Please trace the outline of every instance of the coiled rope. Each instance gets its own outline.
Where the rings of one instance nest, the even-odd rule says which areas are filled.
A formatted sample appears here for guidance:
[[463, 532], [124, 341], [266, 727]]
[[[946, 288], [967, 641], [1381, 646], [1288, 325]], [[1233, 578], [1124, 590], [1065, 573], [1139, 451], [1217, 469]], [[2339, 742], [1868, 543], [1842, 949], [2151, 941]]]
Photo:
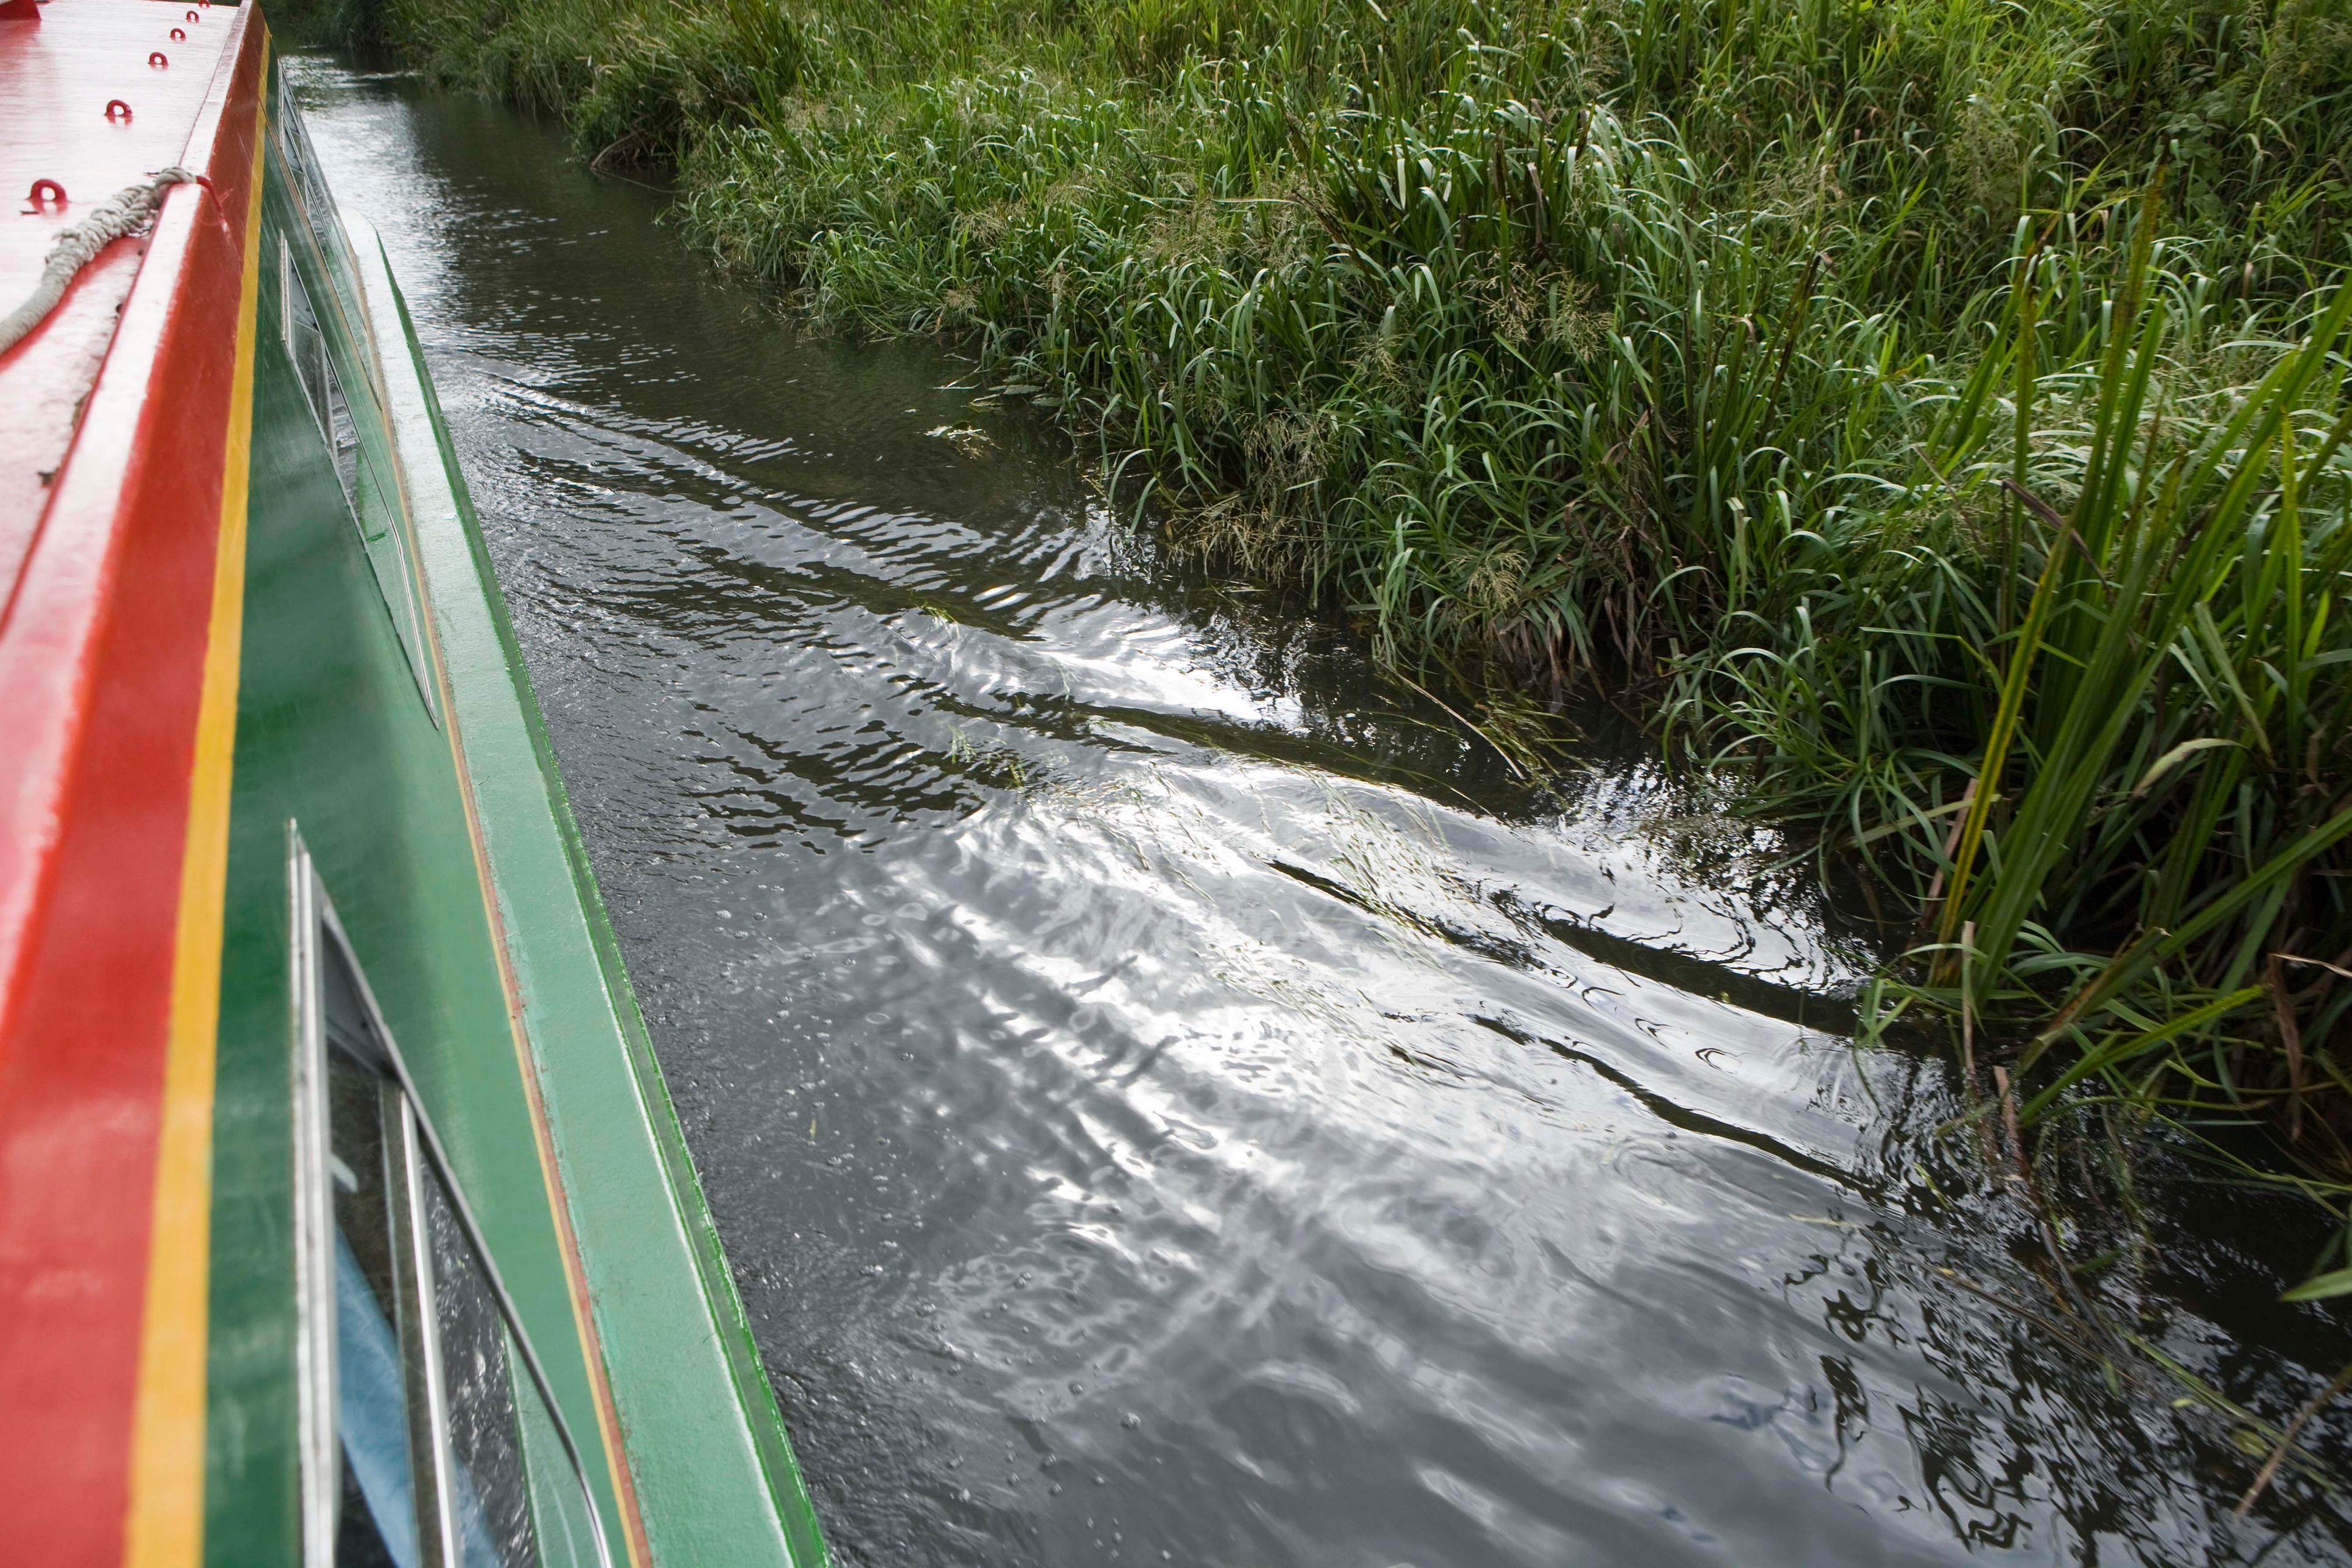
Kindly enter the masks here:
[[40, 280], [30, 296], [0, 322], [0, 353], [5, 353], [36, 327], [61, 300], [75, 276], [113, 241], [146, 228], [169, 187], [184, 183], [203, 183], [201, 176], [176, 166], [159, 171], [150, 178], [123, 188], [93, 209], [88, 216], [60, 232], [47, 253]]

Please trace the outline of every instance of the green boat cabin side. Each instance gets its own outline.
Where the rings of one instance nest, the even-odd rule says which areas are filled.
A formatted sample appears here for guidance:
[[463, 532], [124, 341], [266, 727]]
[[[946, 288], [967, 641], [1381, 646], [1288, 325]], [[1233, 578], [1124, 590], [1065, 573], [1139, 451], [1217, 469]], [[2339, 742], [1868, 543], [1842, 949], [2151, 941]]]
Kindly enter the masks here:
[[[303, 1304], [295, 1290], [296, 1208], [294, 947], [290, 826], [311, 858], [368, 982], [436, 1119], [575, 1434], [599, 1431], [535, 1144], [448, 743], [387, 600], [414, 615], [413, 584], [376, 572], [355, 521], [399, 528], [380, 490], [394, 465], [362, 344], [347, 331], [356, 279], [331, 278], [327, 252], [296, 208], [278, 136], [265, 161], [243, 625], [215, 1089], [206, 1559], [220, 1563], [299, 1560], [302, 1504], [297, 1348]], [[355, 507], [283, 324], [301, 309], [292, 289], [307, 293], [332, 356], [361, 493]], [[621, 1518], [609, 1473], [590, 1474], [606, 1519]]]
[[[245, 580], [215, 1082], [204, 1557], [219, 1565], [317, 1560], [318, 1480], [306, 1495], [303, 1341], [354, 1342], [317, 1298], [337, 1278], [303, 1279], [305, 1153], [301, 1129], [306, 1013], [324, 963], [350, 963], [372, 995], [573, 1440], [612, 1561], [819, 1563], [823, 1544], [747, 1333], [581, 851], [420, 355], [371, 234], [339, 224], [278, 71], [271, 71], [261, 220]], [[631, 1264], [629, 1237], [589, 1207], [622, 1173], [566, 1168], [564, 1147], [611, 1149], [636, 1154], [634, 1192], [658, 1214], [646, 1226], [650, 1249], [692, 1247], [691, 1299], [671, 1292], [669, 1331], [724, 1352], [682, 1367], [644, 1342], [646, 1313], [619, 1310], [607, 1295]], [[544, 1474], [528, 1485], [539, 1561], [595, 1563], [593, 1546], [561, 1554]], [[530, 1027], [557, 999], [602, 1012], [550, 1041]], [[334, 1506], [374, 1502], [345, 1445]], [[563, 1453], [524, 1428], [530, 1469], [567, 1471]], [[478, 746], [469, 719], [488, 730], [509, 711], [525, 744]], [[411, 1460], [409, 1503], [426, 1511], [429, 1436]], [[588, 1111], [644, 1126], [566, 1127], [566, 1094]], [[551, 1088], [597, 1078], [629, 1084], [635, 1099]], [[536, 1394], [511, 1349], [506, 1371], [517, 1412]], [[413, 1277], [387, 1317], [429, 1317]], [[527, 861], [530, 841], [560, 856], [561, 884]], [[583, 1037], [609, 1060], [549, 1061]], [[411, 1421], [426, 1401], [422, 1367], [409, 1365]], [[423, 407], [433, 471], [421, 471], [415, 410]], [[437, 1560], [430, 1518], [408, 1549]], [[419, 495], [446, 497], [426, 536]], [[686, 1448], [704, 1473], [679, 1479], [674, 1447]], [[346, 1522], [334, 1561], [365, 1550]], [[536, 940], [541, 928], [585, 933], [586, 941]], [[347, 1168], [308, 1178], [350, 1185]], [[471, 1562], [461, 1519], [456, 1555]]]
[[85, 244], [97, 253], [0, 340], [0, 409], [25, 440], [0, 470], [0, 1489], [27, 1560], [141, 1564], [824, 1563], [826, 1552], [603, 907], [407, 310], [373, 232], [339, 212], [257, 9], [191, 0], [0, 0], [0, 100], [37, 110], [0, 142], [0, 175], [34, 184], [35, 200], [0, 213], [0, 285], [39, 300], [49, 259]]

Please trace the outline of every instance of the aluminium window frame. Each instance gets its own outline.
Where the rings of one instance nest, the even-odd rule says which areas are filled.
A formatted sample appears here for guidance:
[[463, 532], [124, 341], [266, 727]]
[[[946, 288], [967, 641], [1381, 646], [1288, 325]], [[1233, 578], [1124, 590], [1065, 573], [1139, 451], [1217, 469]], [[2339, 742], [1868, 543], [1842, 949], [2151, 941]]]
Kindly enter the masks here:
[[499, 1314], [513, 1355], [520, 1360], [554, 1432], [586, 1513], [597, 1564], [614, 1568], [608, 1536], [581, 1450], [533, 1345], [296, 823], [288, 821], [291, 988], [296, 1342], [301, 1559], [304, 1568], [332, 1568], [341, 1501], [341, 1450], [337, 1423], [335, 1240], [327, 1090], [329, 1052], [324, 1005], [326, 943], [336, 947], [383, 1061], [373, 1064], [399, 1102], [398, 1131], [386, 1142], [394, 1164], [396, 1262], [404, 1292], [402, 1339], [424, 1367], [424, 1402], [411, 1406], [412, 1425], [429, 1425], [429, 1462], [415, 1478], [420, 1500], [430, 1494], [430, 1513], [418, 1521], [425, 1563], [452, 1568], [461, 1564], [451, 1482], [455, 1464], [436, 1313], [435, 1276], [423, 1184], [428, 1163]]

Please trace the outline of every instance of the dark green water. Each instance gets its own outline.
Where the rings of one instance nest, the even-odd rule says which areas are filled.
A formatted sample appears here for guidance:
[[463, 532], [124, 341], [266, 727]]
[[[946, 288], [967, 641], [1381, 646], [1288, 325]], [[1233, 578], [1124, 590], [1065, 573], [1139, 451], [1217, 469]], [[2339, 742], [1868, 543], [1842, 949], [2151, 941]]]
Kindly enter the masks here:
[[[1852, 1052], [1835, 1031], [1861, 964], [1793, 880], [1758, 874], [1778, 846], [1625, 764], [1531, 791], [1431, 702], [1375, 675], [1360, 641], [1263, 595], [1203, 587], [1105, 519], [1055, 439], [972, 402], [950, 358], [801, 338], [688, 257], [651, 191], [581, 172], [559, 140], [493, 110], [303, 62], [312, 132], [345, 200], [379, 226], [428, 350], [569, 782], [761, 1343], [836, 1553], [845, 1563], [1359, 1565], [2342, 1562], [2352, 1536], [2339, 1499], [2293, 1478], [2242, 1524], [2228, 1510], [2256, 1468], [2220, 1418], [2160, 1376], [2119, 1384], [2036, 1321], [2059, 1317], [2019, 1211], [1977, 1192], [1965, 1154], [1928, 1136], [1953, 1107], [1937, 1063]], [[2276, 1306], [2311, 1237], [2275, 1209], [2176, 1184], [2156, 1188], [2144, 1256], [2096, 1286], [2116, 1317], [2231, 1398], [2279, 1418], [2352, 1353], [2326, 1312]], [[2341, 1455], [2347, 1432], [2329, 1416], [2311, 1440]]]

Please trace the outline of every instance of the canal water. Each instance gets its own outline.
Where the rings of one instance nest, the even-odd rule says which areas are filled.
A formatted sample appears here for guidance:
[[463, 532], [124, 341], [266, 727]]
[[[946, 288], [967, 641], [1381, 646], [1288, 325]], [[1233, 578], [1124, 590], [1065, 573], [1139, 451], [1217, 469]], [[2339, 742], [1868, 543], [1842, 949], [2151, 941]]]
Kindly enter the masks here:
[[[481, 104], [297, 59], [313, 135], [344, 199], [379, 226], [431, 360], [567, 780], [764, 1356], [835, 1552], [844, 1564], [1542, 1565], [2289, 1563], [2352, 1560], [2343, 1500], [2295, 1472], [2243, 1523], [2229, 1512], [2259, 1463], [2221, 1399], [2283, 1419], [2348, 1352], [2326, 1312], [2274, 1302], [2309, 1260], [2310, 1232], [2226, 1190], [2152, 1183], [2142, 1245], [2093, 1287], [2180, 1375], [2102, 1369], [2042, 1279], [2021, 1213], [1982, 1189], [1934, 1059], [1853, 1050], [1843, 1034], [1865, 956], [1774, 861], [1782, 846], [1640, 763], [1603, 756], [1538, 791], [1429, 695], [1381, 678], [1346, 626], [1189, 573], [1105, 515], [1061, 440], [976, 398], [967, 365], [928, 347], [866, 348], [803, 333], [688, 256], [653, 189], [584, 173], [558, 136]], [[2323, 1454], [2347, 1447], [2332, 1415], [2312, 1429]]]

